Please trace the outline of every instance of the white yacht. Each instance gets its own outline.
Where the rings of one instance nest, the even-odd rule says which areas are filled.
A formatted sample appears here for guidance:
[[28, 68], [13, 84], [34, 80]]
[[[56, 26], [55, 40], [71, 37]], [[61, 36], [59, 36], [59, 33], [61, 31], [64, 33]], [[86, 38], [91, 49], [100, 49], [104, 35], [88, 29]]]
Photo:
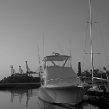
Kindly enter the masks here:
[[42, 71], [41, 76], [41, 78], [42, 84], [39, 90], [39, 97], [44, 100], [51, 103], [67, 103], [76, 104], [82, 101], [83, 97], [85, 93], [88, 88], [87, 84], [86, 86], [82, 84], [79, 78], [72, 68], [71, 61], [71, 56], [63, 55], [62, 55], [58, 53], [53, 53], [52, 55], [44, 57], [43, 73]]

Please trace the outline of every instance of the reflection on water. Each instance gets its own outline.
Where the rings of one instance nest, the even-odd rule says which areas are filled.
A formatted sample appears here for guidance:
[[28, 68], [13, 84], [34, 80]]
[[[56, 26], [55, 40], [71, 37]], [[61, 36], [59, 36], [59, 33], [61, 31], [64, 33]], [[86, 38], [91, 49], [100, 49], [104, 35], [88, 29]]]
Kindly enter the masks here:
[[88, 103], [82, 103], [76, 106], [74, 106], [70, 104], [55, 104], [57, 103], [52, 104], [48, 103], [49, 102], [44, 101], [38, 97], [38, 93], [39, 89], [18, 89], [14, 90], [0, 91], [0, 109], [101, 109], [97, 106], [95, 106]]
[[27, 97], [24, 99], [26, 99], [25, 101], [26, 103], [26, 107], [28, 107], [28, 103], [31, 97], [36, 95], [37, 92], [36, 90], [36, 93], [33, 93], [32, 89], [27, 90], [23, 89], [18, 89], [20, 90], [10, 90], [11, 96], [11, 100], [10, 100], [12, 104], [13, 102], [16, 98], [16, 96], [19, 100], [19, 104], [20, 102], [21, 104], [23, 97]]

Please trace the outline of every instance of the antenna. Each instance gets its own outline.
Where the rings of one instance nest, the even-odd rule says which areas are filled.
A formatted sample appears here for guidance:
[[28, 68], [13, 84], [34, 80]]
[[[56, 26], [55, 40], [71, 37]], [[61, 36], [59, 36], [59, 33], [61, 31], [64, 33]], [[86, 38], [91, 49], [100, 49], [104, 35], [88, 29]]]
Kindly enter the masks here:
[[45, 44], [44, 39], [44, 32], [43, 34], [43, 59], [44, 57], [44, 48], [45, 50], [44, 46], [44, 42]]
[[41, 75], [40, 74], [42, 71], [42, 67], [40, 61], [39, 48], [39, 46], [37, 46], [38, 54], [38, 59], [39, 69], [38, 73], [39, 71], [39, 78]]
[[68, 40], [69, 44], [69, 54], [71, 58], [71, 67], [72, 65], [72, 55], [71, 48], [71, 44], [70, 40]]
[[40, 67], [40, 59], [39, 50], [39, 46], [37, 46], [38, 54], [38, 63]]

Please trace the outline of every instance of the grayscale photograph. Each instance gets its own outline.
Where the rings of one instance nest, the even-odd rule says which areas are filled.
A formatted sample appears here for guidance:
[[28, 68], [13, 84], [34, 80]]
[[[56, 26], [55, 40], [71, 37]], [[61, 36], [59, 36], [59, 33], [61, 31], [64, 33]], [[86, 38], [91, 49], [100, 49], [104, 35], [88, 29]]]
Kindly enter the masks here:
[[108, 109], [109, 107], [109, 41], [109, 0], [0, 0], [0, 109]]

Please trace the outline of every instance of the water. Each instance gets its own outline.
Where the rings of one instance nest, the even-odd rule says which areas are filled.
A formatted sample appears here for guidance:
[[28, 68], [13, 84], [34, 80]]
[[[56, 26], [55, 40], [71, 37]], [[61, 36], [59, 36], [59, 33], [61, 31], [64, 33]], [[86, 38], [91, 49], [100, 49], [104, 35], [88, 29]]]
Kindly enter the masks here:
[[[93, 104], [93, 105], [86, 102], [87, 103], [83, 103], [77, 106], [70, 105], [66, 104], [51, 104], [44, 101], [40, 99], [39, 100], [38, 93], [39, 89], [19, 89], [15, 90], [10, 90], [0, 91], [0, 109], [103, 109], [98, 106], [95, 105], [97, 104]], [[108, 109], [108, 107], [106, 108]]]

